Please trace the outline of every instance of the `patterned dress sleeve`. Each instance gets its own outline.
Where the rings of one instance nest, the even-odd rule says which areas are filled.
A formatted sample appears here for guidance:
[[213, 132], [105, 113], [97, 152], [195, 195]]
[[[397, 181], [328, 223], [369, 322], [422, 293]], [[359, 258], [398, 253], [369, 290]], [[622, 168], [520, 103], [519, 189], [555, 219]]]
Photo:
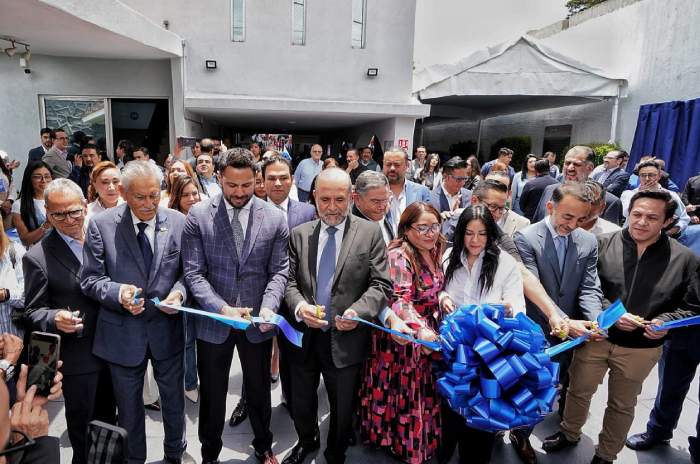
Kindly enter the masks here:
[[394, 313], [408, 324], [420, 327], [425, 327], [426, 323], [420, 315], [415, 310], [413, 304], [415, 297], [416, 289], [413, 282], [414, 272], [410, 263], [404, 254], [398, 247], [388, 252], [388, 259], [390, 279], [392, 280], [394, 293], [391, 308]]

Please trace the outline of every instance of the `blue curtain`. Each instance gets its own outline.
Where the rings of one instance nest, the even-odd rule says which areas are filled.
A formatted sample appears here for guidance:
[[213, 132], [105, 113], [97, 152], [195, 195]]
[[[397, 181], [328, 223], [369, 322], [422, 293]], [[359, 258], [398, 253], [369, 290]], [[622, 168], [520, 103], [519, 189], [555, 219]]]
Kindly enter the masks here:
[[644, 105], [640, 107], [639, 114], [628, 166], [630, 172], [643, 155], [655, 155], [666, 162], [666, 170], [672, 179], [682, 191], [688, 178], [697, 175], [700, 170], [700, 99], [685, 101], [675, 101]]

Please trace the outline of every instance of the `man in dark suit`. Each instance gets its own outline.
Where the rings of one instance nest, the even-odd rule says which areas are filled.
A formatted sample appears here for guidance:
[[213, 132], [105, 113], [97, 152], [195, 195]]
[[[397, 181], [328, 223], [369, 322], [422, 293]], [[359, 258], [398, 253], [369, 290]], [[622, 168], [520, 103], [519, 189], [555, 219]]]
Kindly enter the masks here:
[[536, 177], [527, 181], [524, 187], [519, 200], [519, 206], [524, 216], [529, 220], [533, 219], [543, 192], [546, 187], [558, 183], [550, 174], [550, 165], [548, 159], [540, 159], [535, 162]]
[[370, 345], [371, 331], [365, 326], [346, 319], [355, 316], [370, 320], [375, 318], [384, 306], [392, 288], [388, 273], [384, 241], [378, 226], [350, 214], [351, 181], [347, 173], [337, 167], [321, 171], [316, 180], [315, 195], [319, 220], [303, 224], [292, 231], [290, 241], [290, 270], [285, 299], [291, 313], [287, 316], [304, 332], [302, 354], [292, 366], [292, 386], [295, 396], [292, 414], [299, 441], [282, 464], [297, 464], [303, 462], [308, 454], [320, 447], [317, 413], [319, 376], [323, 376], [330, 406], [330, 426], [324, 454], [328, 463], [343, 463], [352, 427], [353, 406], [361, 369]]
[[41, 161], [45, 153], [51, 148], [52, 144], [52, 140], [51, 136], [52, 130], [49, 128], [42, 128], [40, 131], [41, 145], [32, 149], [28, 153], [28, 164], [34, 161]]
[[[562, 183], [566, 181], [570, 181], [582, 183], [590, 176], [594, 168], [595, 153], [590, 147], [584, 146], [574, 146], [566, 153], [563, 165], [563, 174], [557, 180]], [[605, 207], [602, 217], [611, 222], [618, 225], [622, 223], [622, 205], [620, 199], [606, 190], [605, 201]], [[532, 222], [539, 222], [547, 216], [547, 204], [551, 199], [556, 185], [550, 185], [544, 190]]]
[[[597, 271], [597, 244], [595, 236], [579, 228], [578, 223], [589, 215], [591, 202], [584, 185], [580, 183], [568, 183], [557, 186], [547, 206], [548, 215], [545, 219], [530, 226], [515, 234], [515, 242], [524, 264], [538, 279], [556, 305], [572, 320], [595, 321], [602, 308], [602, 293]], [[536, 463], [536, 456], [529, 442], [530, 429], [512, 431], [510, 438], [522, 460], [527, 463]], [[559, 411], [563, 413], [568, 383], [568, 368], [571, 362], [572, 352], [568, 351], [557, 357], [556, 361], [560, 363], [560, 383], [562, 387], [560, 394]], [[549, 323], [538, 309], [530, 300], [526, 300], [527, 315], [540, 324], [544, 331], [548, 333]], [[558, 340], [549, 339], [554, 343]]]
[[[194, 299], [203, 310], [235, 317], [259, 316], [268, 320], [279, 309], [287, 282], [288, 264], [288, 227], [284, 212], [255, 196], [255, 167], [248, 149], [235, 148], [221, 154], [219, 178], [223, 193], [192, 207], [189, 213], [183, 235], [183, 259], [186, 281]], [[225, 406], [232, 355], [237, 347], [243, 371], [243, 384], [250, 423], [254, 434], [253, 446], [257, 460], [267, 464], [278, 463], [272, 451], [270, 377], [271, 338], [275, 335], [269, 324], [252, 327], [244, 333], [212, 319], [200, 317], [195, 320], [200, 385], [199, 436], [202, 446], [202, 458], [205, 463], [216, 462], [223, 444], [221, 436], [225, 419]]]
[[591, 177], [601, 183], [608, 192], [619, 198], [629, 182], [630, 174], [626, 172], [622, 166], [624, 160], [630, 156], [622, 150], [609, 151], [605, 156], [603, 161], [604, 165], [604, 170]]
[[80, 290], [80, 268], [83, 260], [84, 226], [86, 211], [84, 196], [76, 184], [66, 179], [57, 179], [47, 186], [44, 193], [46, 200], [47, 218], [54, 229], [36, 246], [32, 247], [23, 257], [25, 292], [25, 313], [32, 330], [59, 334], [61, 338], [61, 352], [66, 419], [69, 437], [73, 450], [73, 464], [87, 463], [86, 432], [88, 423], [95, 419], [115, 424], [115, 404], [107, 363], [92, 354], [92, 349], [99, 306], [95, 301], [85, 296]]
[[453, 157], [446, 162], [443, 166], [442, 175], [442, 182], [432, 190], [430, 202], [445, 218], [451, 217], [456, 210], [461, 208], [465, 208], [471, 204], [471, 191], [462, 187], [468, 179], [467, 173], [468, 167], [467, 161], [459, 157]]
[[[180, 243], [185, 217], [173, 209], [159, 208], [161, 173], [157, 166], [147, 161], [132, 161], [122, 171], [121, 195], [127, 202], [92, 218], [88, 225], [80, 287], [86, 295], [98, 301], [100, 308], [92, 353], [108, 362], [118, 408], [119, 424], [127, 430], [129, 463], [143, 463], [146, 458], [146, 441], [142, 392], [147, 363], [151, 362], [159, 391], [165, 432], [164, 440], [165, 462], [182, 463], [186, 444], [184, 437], [184, 331], [182, 317], [177, 311], [154, 305], [150, 299], [157, 298], [171, 305], [178, 305], [187, 298], [180, 258]], [[192, 459], [186, 454], [185, 462]]]
[[355, 183], [353, 193], [353, 206], [352, 213], [356, 216], [369, 221], [377, 223], [381, 230], [383, 238], [386, 244], [395, 238], [395, 233], [393, 228], [387, 217], [387, 208], [389, 201], [390, 193], [388, 180], [384, 174], [373, 171], [367, 171], [359, 175]]

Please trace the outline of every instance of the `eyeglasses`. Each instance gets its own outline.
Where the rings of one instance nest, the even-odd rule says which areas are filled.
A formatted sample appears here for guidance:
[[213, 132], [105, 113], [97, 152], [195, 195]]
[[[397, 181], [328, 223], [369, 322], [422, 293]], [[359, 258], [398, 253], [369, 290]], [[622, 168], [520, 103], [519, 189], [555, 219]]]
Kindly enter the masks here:
[[644, 174], [639, 174], [639, 176], [637, 177], [644, 178], [653, 178], [658, 176], [658, 174], [656, 173], [646, 173]]
[[0, 456], [4, 456], [18, 452], [34, 446], [37, 442], [23, 432], [16, 430], [12, 430], [10, 435], [14, 434], [21, 435], [22, 439], [20, 444], [13, 446], [11, 445], [10, 447], [0, 451]]
[[43, 180], [49, 182], [52, 180], [52, 176], [50, 175], [40, 175], [36, 174], [38, 175], [32, 175], [31, 178], [33, 180], [39, 181]]
[[489, 210], [492, 213], [502, 213], [509, 209], [508, 208], [504, 206], [500, 206], [495, 204], [491, 204], [484, 202], [482, 202]]
[[435, 223], [431, 225], [425, 225], [423, 224], [415, 226], [411, 226], [411, 229], [412, 228], [422, 235], [426, 235], [429, 233], [427, 232], [439, 233], [441, 229], [441, 224], [437, 223]]
[[450, 175], [452, 178], [459, 182], [465, 182], [470, 179], [466, 176], [458, 176]]
[[65, 221], [67, 217], [74, 219], [80, 219], [83, 215], [84, 211], [82, 208], [74, 210], [62, 212], [50, 213], [52, 218], [57, 221], [61, 222]]

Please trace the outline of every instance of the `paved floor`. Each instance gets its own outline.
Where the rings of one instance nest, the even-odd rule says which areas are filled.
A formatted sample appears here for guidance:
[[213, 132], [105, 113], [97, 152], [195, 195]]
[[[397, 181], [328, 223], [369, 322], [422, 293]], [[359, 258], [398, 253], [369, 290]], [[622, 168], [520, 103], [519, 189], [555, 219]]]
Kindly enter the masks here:
[[[548, 457], [540, 448], [542, 439], [555, 431], [557, 426], [556, 415], [550, 416], [535, 429], [532, 443], [538, 454], [539, 462], [544, 464], [551, 463], [581, 464], [590, 462], [601, 426], [603, 413], [607, 398], [607, 389], [602, 387], [594, 398], [590, 417], [584, 429], [584, 436], [578, 447]], [[670, 446], [643, 453], [636, 453], [625, 448], [618, 458], [618, 463], [659, 463], [670, 464], [690, 462], [687, 437], [693, 435], [698, 408], [698, 379], [696, 378], [687, 397], [678, 428]], [[224, 447], [221, 454], [221, 463], [257, 462], [252, 455], [252, 433], [247, 422], [235, 428], [224, 426]], [[284, 408], [280, 406], [281, 389], [278, 383], [272, 390], [273, 410], [272, 415], [272, 430], [275, 435], [273, 449], [281, 460], [295, 443], [296, 439], [292, 423]], [[653, 406], [657, 382], [657, 375], [655, 369], [646, 382], [637, 406], [632, 433], [643, 431], [650, 411]], [[148, 436], [148, 463], [157, 463], [163, 457], [162, 446], [163, 433], [159, 413], [147, 411], [146, 427]], [[72, 453], [67, 436], [62, 401], [51, 403], [49, 410], [51, 419], [50, 434], [61, 438], [62, 463], [70, 463]], [[349, 450], [347, 463], [399, 463], [384, 453], [362, 446], [356, 446]], [[197, 435], [197, 406], [186, 400], [187, 439], [189, 444], [188, 452], [200, 463], [200, 453]], [[227, 407], [227, 417], [233, 409], [238, 400], [241, 382], [240, 367], [236, 359], [232, 369]], [[498, 443], [494, 451], [492, 463], [520, 463], [506, 438], [503, 443]], [[321, 385], [319, 418], [321, 422], [321, 433], [324, 438], [328, 424], [328, 405]], [[314, 462], [325, 462], [320, 452]], [[455, 456], [453, 462], [459, 462]]]

